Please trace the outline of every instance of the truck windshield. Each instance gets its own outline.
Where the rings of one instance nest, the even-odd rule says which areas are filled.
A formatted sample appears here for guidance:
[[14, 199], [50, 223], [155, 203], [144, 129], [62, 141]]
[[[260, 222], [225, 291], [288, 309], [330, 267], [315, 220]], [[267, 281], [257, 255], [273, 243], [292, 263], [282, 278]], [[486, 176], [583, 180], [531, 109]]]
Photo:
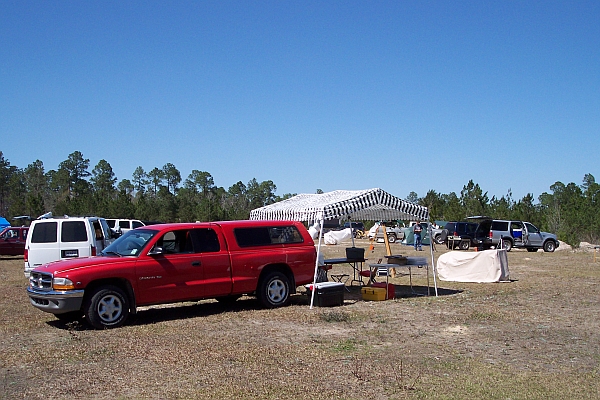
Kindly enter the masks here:
[[115, 255], [122, 256], [138, 256], [147, 243], [157, 234], [157, 231], [148, 229], [135, 229], [127, 232], [116, 240], [102, 251], [100, 255], [107, 256]]

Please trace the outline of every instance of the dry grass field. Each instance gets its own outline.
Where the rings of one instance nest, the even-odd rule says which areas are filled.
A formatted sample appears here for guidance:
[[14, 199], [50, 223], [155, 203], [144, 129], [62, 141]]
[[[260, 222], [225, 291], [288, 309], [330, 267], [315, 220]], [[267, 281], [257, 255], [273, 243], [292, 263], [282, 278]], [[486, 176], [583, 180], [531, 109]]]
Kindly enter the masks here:
[[[307, 296], [301, 292], [293, 297], [292, 306], [273, 310], [263, 310], [253, 298], [242, 298], [229, 309], [211, 300], [144, 309], [123, 328], [98, 332], [77, 324], [66, 325], [30, 306], [26, 293], [22, 257], [0, 257], [0, 397], [14, 399], [298, 399], [600, 399], [600, 259], [594, 263], [593, 254], [562, 251], [553, 253], [514, 251], [509, 252], [510, 283], [482, 284], [439, 282], [439, 297], [411, 295], [406, 275], [392, 279], [402, 297], [384, 302], [362, 302], [355, 287], [340, 307], [309, 309]], [[413, 283], [418, 291], [425, 291], [425, 269], [413, 269]], [[342, 255], [346, 245], [323, 247], [327, 259]], [[410, 247], [392, 244], [394, 254], [417, 255]], [[382, 244], [366, 256], [374, 261], [385, 252]], [[350, 267], [336, 266], [332, 272], [350, 272]], [[357, 241], [359, 247], [368, 247], [368, 241]], [[436, 257], [444, 251], [439, 245]]]

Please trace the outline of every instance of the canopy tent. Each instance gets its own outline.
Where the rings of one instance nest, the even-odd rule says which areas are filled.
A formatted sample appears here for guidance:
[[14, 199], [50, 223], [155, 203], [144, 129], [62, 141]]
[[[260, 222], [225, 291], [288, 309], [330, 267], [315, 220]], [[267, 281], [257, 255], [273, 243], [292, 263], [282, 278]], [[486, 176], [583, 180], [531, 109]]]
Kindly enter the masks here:
[[6, 227], [12, 226], [11, 225], [6, 218], [0, 216], [0, 230], [4, 229]]
[[[250, 214], [250, 220], [288, 220], [303, 221], [311, 223], [320, 222], [321, 231], [319, 235], [318, 252], [320, 252], [323, 224], [324, 220], [336, 219], [384, 221], [397, 220], [415, 220], [428, 221], [429, 216], [427, 207], [421, 206], [401, 199], [390, 194], [379, 188], [351, 191], [345, 190], [340, 190], [319, 194], [300, 194], [288, 199], [269, 205], [252, 210]], [[315, 266], [315, 278], [312, 282], [316, 282], [318, 267], [318, 259]], [[430, 245], [432, 265], [435, 270], [432, 247]], [[311, 309], [314, 301], [311, 298]]]
[[250, 219], [259, 220], [289, 220], [313, 222], [334, 219], [370, 220], [375, 221], [382, 220], [386, 221], [399, 219], [404, 220], [428, 220], [428, 208], [398, 198], [378, 188], [352, 191], [338, 190], [321, 194], [300, 194], [288, 199], [250, 211]]

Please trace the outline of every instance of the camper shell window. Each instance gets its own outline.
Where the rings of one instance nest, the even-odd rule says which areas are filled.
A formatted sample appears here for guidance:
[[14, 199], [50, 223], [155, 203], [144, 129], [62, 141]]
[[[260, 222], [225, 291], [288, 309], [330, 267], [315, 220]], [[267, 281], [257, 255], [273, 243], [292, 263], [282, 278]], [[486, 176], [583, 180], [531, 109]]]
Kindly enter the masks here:
[[234, 229], [234, 234], [237, 242], [240, 247], [262, 246], [276, 244], [281, 244], [302, 243], [303, 239], [302, 236], [295, 226], [283, 226], [279, 227], [264, 227], [242, 228]]

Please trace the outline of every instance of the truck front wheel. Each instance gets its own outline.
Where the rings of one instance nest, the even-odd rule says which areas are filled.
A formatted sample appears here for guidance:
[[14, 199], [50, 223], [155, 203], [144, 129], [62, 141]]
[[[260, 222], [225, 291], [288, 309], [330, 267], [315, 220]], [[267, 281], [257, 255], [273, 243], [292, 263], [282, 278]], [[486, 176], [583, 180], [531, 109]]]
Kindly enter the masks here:
[[389, 243], [395, 243], [397, 239], [396, 234], [394, 233], [389, 233], [388, 235], [388, 239]]
[[554, 252], [554, 251], [556, 248], [554, 241], [550, 240], [549, 240], [544, 243], [543, 248], [544, 252]]
[[259, 300], [264, 307], [271, 308], [280, 307], [285, 305], [289, 302], [290, 292], [290, 282], [288, 277], [284, 273], [277, 271], [267, 273], [260, 282], [257, 291], [257, 296]]
[[97, 288], [92, 294], [86, 304], [85, 309], [85, 313], [88, 323], [93, 327], [97, 329], [115, 328], [124, 324], [129, 314], [129, 302], [124, 292], [116, 286], [109, 285]]

